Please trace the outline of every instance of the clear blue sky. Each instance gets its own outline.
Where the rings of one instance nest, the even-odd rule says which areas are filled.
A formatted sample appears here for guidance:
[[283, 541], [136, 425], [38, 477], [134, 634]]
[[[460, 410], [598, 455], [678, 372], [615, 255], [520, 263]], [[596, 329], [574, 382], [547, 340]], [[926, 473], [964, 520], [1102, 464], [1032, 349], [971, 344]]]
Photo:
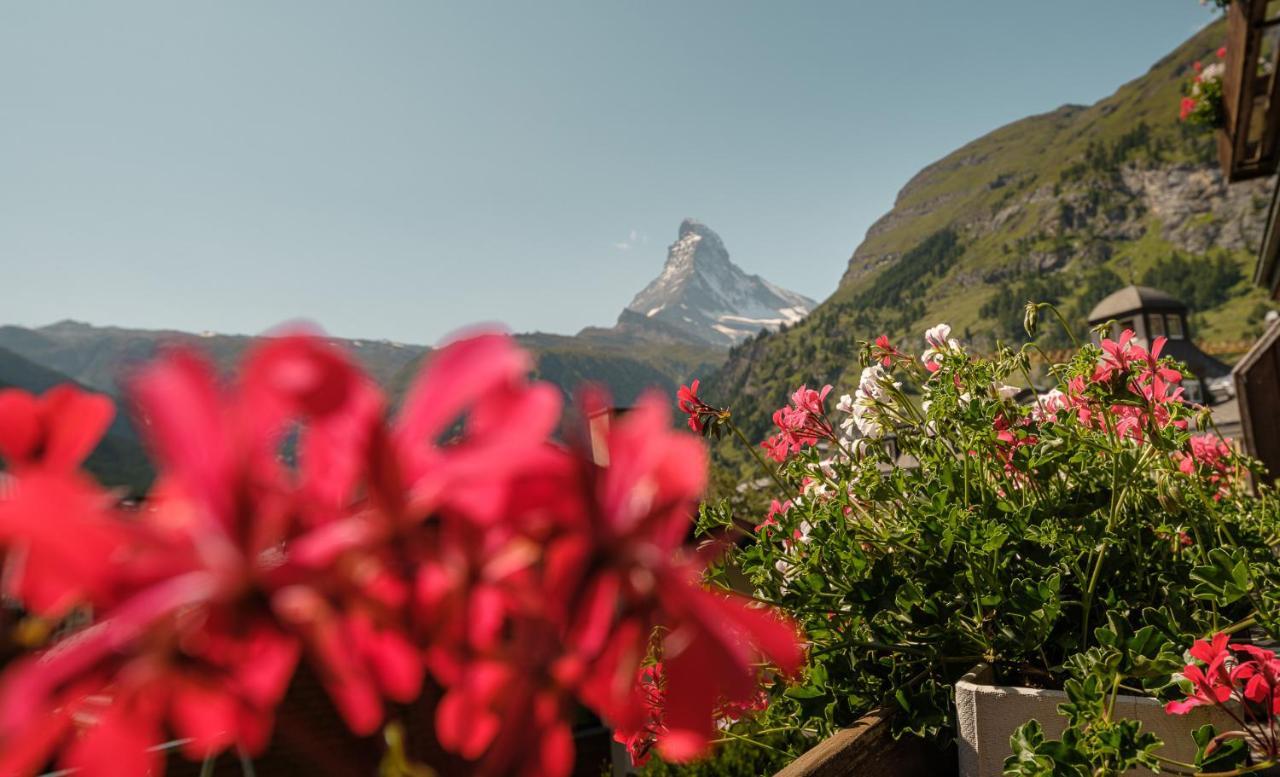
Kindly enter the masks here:
[[461, 324], [497, 320], [519, 331], [573, 332], [586, 325], [606, 324], [660, 268], [681, 217], [694, 216], [716, 229], [743, 268], [821, 300], [831, 292], [867, 227], [889, 208], [898, 189], [922, 166], [1001, 124], [1069, 102], [1091, 103], [1142, 72], [1212, 17], [1194, 0], [900, 0], [821, 2], [761, 0], [387, 1], [270, 0], [148, 1], [0, 0], [0, 321], [36, 325], [68, 317], [103, 324], [255, 333], [288, 318], [309, 317], [338, 335], [430, 343]]

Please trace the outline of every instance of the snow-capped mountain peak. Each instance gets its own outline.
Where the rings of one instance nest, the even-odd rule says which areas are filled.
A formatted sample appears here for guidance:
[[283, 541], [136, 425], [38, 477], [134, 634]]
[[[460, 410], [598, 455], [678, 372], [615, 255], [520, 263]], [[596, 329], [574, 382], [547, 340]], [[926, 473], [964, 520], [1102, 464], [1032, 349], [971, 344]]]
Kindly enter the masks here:
[[634, 328], [643, 325], [637, 319], [642, 318], [660, 326], [665, 333], [674, 330], [687, 339], [721, 346], [729, 346], [756, 334], [762, 328], [775, 330], [782, 324], [792, 324], [802, 319], [816, 304], [813, 300], [770, 283], [756, 275], [749, 275], [732, 262], [720, 236], [703, 224], [692, 219], [685, 219], [680, 226], [677, 239], [669, 248], [666, 262], [660, 275], [637, 294], [620, 318], [619, 325]]

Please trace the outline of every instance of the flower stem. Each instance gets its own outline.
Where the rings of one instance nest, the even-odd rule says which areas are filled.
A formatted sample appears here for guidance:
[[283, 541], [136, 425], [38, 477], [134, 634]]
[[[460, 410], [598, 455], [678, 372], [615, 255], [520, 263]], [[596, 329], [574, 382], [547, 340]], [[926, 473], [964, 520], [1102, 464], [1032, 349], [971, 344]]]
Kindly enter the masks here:
[[726, 729], [721, 732], [730, 738], [745, 742], [752, 745], [767, 749], [785, 756], [790, 754], [780, 749], [764, 743], [736, 733]]
[[1056, 306], [1048, 303], [1041, 303], [1041, 306], [1049, 310], [1055, 315], [1067, 334], [1071, 339], [1073, 344], [1077, 350], [1081, 347], [1081, 343], [1073, 330]]
[[1236, 777], [1261, 771], [1271, 768], [1277, 765], [1277, 761], [1269, 760], [1262, 763], [1244, 767], [1226, 772], [1198, 772], [1198, 777]]

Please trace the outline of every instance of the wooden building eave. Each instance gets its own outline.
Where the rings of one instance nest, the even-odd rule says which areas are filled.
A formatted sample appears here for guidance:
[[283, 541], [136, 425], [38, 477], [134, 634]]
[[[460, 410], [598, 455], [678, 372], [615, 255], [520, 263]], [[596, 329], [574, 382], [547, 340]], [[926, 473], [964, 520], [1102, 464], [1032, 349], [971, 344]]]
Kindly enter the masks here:
[[1254, 276], [1254, 283], [1268, 290], [1272, 298], [1280, 301], [1280, 181], [1274, 186], [1270, 205], [1268, 210], [1263, 237]]

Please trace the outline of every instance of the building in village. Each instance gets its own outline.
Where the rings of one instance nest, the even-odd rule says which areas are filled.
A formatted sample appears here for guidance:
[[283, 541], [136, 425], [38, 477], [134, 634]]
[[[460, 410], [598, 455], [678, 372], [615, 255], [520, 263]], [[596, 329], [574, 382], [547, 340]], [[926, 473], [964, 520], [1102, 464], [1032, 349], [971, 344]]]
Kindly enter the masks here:
[[1228, 375], [1231, 369], [1218, 359], [1204, 352], [1194, 343], [1188, 317], [1188, 306], [1164, 291], [1143, 286], [1129, 285], [1111, 294], [1099, 302], [1088, 315], [1089, 327], [1096, 327], [1111, 322], [1110, 336], [1115, 340], [1124, 330], [1131, 330], [1139, 340], [1149, 344], [1159, 337], [1167, 338], [1161, 355], [1170, 356], [1187, 365], [1190, 371], [1183, 383], [1190, 401], [1202, 402], [1211, 397], [1208, 381]]

